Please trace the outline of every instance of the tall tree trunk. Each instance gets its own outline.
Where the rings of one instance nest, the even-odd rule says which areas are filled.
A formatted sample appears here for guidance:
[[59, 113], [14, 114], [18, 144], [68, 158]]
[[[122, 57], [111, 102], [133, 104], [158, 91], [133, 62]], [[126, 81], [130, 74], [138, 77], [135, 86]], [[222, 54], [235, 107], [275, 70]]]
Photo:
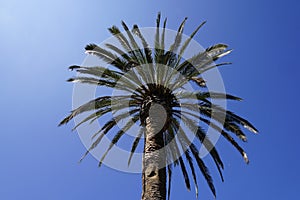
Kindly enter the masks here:
[[164, 150], [162, 149], [164, 145], [163, 138], [163, 131], [157, 129], [161, 129], [160, 122], [161, 119], [156, 115], [151, 115], [146, 118], [146, 132], [144, 148], [143, 166], [142, 181], [142, 200], [166, 200], [166, 166], [165, 168], [166, 160]]

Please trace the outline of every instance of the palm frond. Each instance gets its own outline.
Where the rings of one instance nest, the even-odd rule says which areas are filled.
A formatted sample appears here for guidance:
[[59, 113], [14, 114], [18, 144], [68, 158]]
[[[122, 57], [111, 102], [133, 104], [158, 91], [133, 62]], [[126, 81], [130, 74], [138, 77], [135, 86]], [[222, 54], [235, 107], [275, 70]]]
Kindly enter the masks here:
[[85, 83], [93, 85], [104, 86], [111, 87], [113, 88], [116, 84], [116, 82], [111, 80], [100, 79], [89, 77], [82, 77], [76, 76], [78, 77], [74, 77], [67, 80], [67, 82], [80, 83]]
[[208, 120], [201, 117], [200, 116], [200, 120], [204, 122], [205, 123], [210, 126], [217, 131], [225, 138], [237, 149], [242, 156], [244, 160], [248, 165], [249, 161], [249, 160], [246, 153], [243, 149], [243, 148], [239, 146], [237, 142], [226, 132], [223, 130], [218, 126], [214, 123]]
[[231, 100], [242, 101], [242, 98], [230, 94], [226, 94], [217, 92], [206, 92], [196, 91], [192, 92], [186, 91], [177, 91], [176, 94], [177, 98], [184, 99], [188, 99], [192, 100], [196, 99], [200, 101], [200, 102], [204, 102], [210, 104], [209, 98], [210, 99], [218, 99]]
[[188, 161], [192, 174], [195, 187], [196, 198], [198, 198], [198, 186], [196, 174], [195, 169], [193, 163], [192, 157], [190, 155], [188, 150], [186, 150], [185, 153], [186, 160]]
[[175, 54], [177, 51], [180, 45], [182, 40], [182, 36], [184, 28], [187, 18], [187, 16], [182, 22], [179, 27], [177, 31], [177, 33], [175, 37], [174, 43], [170, 46], [169, 52], [171, 52]]
[[62, 120], [59, 124], [59, 126], [60, 126], [67, 123], [76, 116], [84, 112], [96, 109], [99, 109], [106, 106], [110, 105], [111, 99], [111, 97], [109, 96], [102, 96], [88, 102], [80, 106], [72, 111], [71, 110], [71, 114]]
[[157, 16], [156, 23], [156, 28], [154, 46], [155, 47], [154, 50], [154, 57], [155, 63], [161, 63], [162, 59], [162, 57], [164, 50], [161, 48], [160, 43], [160, 24], [161, 16], [160, 11]]
[[131, 57], [129, 56], [131, 55], [129, 55], [121, 49], [115, 45], [107, 43], [106, 42], [105, 46], [117, 53], [117, 54], [128, 62], [129, 62], [133, 61]]
[[[181, 148], [185, 155], [186, 159], [188, 162], [191, 170], [194, 183], [195, 187], [196, 199], [198, 196], [198, 186], [196, 174], [195, 169], [193, 163], [193, 161], [189, 153], [189, 148], [190, 144], [189, 143], [188, 144], [186, 139], [183, 139], [182, 134], [184, 134], [184, 131], [183, 133], [181, 128], [180, 130], [179, 126], [178, 128], [176, 128], [176, 132], [181, 131], [181, 133], [178, 134], [178, 139], [181, 146]], [[172, 122], [172, 126], [177, 126], [179, 125], [178, 122], [179, 121], [173, 120]]]
[[189, 146], [192, 153], [197, 163], [199, 168], [207, 183], [214, 196], [215, 198], [216, 196], [216, 191], [214, 186], [212, 176], [211, 178], [210, 173], [208, 169], [205, 164], [199, 156], [199, 152], [194, 144], [189, 140], [184, 131], [180, 128], [178, 133], [179, 137], [186, 141], [187, 144], [191, 144]]
[[180, 157], [178, 158], [180, 165], [181, 169], [185, 182], [186, 187], [190, 192], [190, 182], [188, 174], [184, 163], [182, 157]]
[[[136, 77], [132, 76], [129, 78], [126, 76], [124, 76], [124, 73], [120, 72], [110, 69], [103, 67], [98, 67], [100, 66], [94, 67], [72, 66], [71, 66], [73, 70], [74, 68], [75, 67], [76, 67], [76, 71], [82, 74], [85, 74], [94, 76], [101, 79], [101, 81], [119, 82], [119, 85], [127, 85], [125, 86], [134, 90], [138, 85], [136, 85], [140, 82], [138, 82]], [[95, 79], [91, 79], [93, 80], [88, 80], [94, 82], [90, 84], [97, 84], [97, 80]], [[78, 80], [68, 79], [70, 80], [68, 81], [80, 81]]]
[[127, 51], [125, 52], [132, 52], [132, 48], [131, 50], [130, 45], [127, 39], [123, 34], [118, 28], [119, 27], [113, 26], [112, 27], [108, 29], [111, 34], [115, 36], [120, 43], [122, 47]]
[[128, 37], [129, 37], [130, 43], [131, 44], [132, 54], [135, 56], [136, 60], [139, 64], [140, 65], [146, 63], [145, 57], [142, 52], [140, 47], [139, 47], [132, 34], [128, 27], [124, 21], [121, 22], [123, 27], [126, 32]]
[[134, 141], [132, 145], [131, 152], [130, 150], [130, 155], [128, 161], [128, 166], [130, 165], [133, 154], [135, 151], [138, 145], [141, 138], [144, 134], [144, 128], [140, 128], [138, 135], [136, 136]]
[[162, 51], [163, 49], [163, 53], [164, 55], [165, 45], [165, 34], [166, 28], [167, 18], [165, 18], [163, 25], [163, 27], [161, 37], [161, 42], [160, 45]]
[[139, 114], [137, 114], [130, 119], [128, 121], [124, 127], [118, 132], [116, 134], [112, 140], [108, 148], [104, 154], [101, 158], [99, 162], [99, 167], [101, 167], [103, 161], [109, 152], [112, 148], [119, 140], [139, 119]]
[[[206, 136], [204, 132], [202, 130], [200, 126], [199, 125], [196, 136], [205, 147], [210, 154], [212, 158], [213, 159], [218, 171], [222, 181], [224, 181], [223, 174], [222, 175], [222, 170], [224, 167], [220, 157], [215, 147], [214, 146]], [[180, 111], [186, 114], [188, 114], [196, 118], [200, 117], [192, 113], [184, 111]], [[195, 126], [190, 123], [186, 122], [184, 123], [186, 124], [190, 124], [187, 126]], [[193, 129], [195, 130], [196, 127], [192, 127], [191, 131]]]
[[200, 168], [201, 171], [209, 186], [214, 196], [216, 197], [216, 192], [213, 182], [213, 180], [208, 169], [205, 164], [199, 156], [199, 153], [197, 149], [194, 144], [191, 144], [191, 151], [195, 158], [199, 168]]
[[152, 56], [152, 52], [150, 48], [149, 49], [149, 45], [148, 43], [140, 31], [138, 25], [134, 25], [133, 28], [132, 32], [138, 36], [142, 42], [143, 47], [144, 49], [144, 53], [146, 57], [146, 59], [148, 63], [152, 63], [153, 61]]
[[207, 56], [209, 56], [211, 58], [215, 58], [216, 56], [220, 56], [228, 47], [228, 45], [224, 44], [218, 44], [211, 46], [206, 49]]
[[198, 126], [191, 120], [184, 115], [181, 115], [181, 118], [184, 123], [191, 132], [192, 130], [192, 132], [196, 130], [196, 136], [198, 140], [202, 143], [213, 159], [216, 163], [218, 165], [223, 169], [224, 167], [223, 163], [216, 149], [212, 143], [206, 135], [206, 134], [202, 129], [200, 126]]
[[115, 80], [119, 80], [124, 74], [121, 72], [120, 72], [103, 67], [89, 67], [77, 66], [77, 67], [76, 71], [80, 73], [85, 74], [91, 75], [100, 78], [110, 78]]
[[92, 123], [94, 120], [95, 119], [99, 118], [108, 113], [112, 111], [111, 107], [107, 107], [102, 109], [101, 109], [91, 114], [87, 117], [82, 120], [73, 128], [71, 129], [74, 130], [78, 128], [78, 127], [88, 121], [90, 121]]
[[[129, 97], [124, 96], [123, 98], [114, 98], [110, 101], [112, 102], [104, 108], [99, 110], [99, 109], [95, 112], [91, 114], [78, 123], [72, 130], [74, 130], [84, 123], [90, 121], [90, 125], [91, 124], [97, 119], [110, 112], [112, 112], [112, 107], [113, 105], [113, 109], [116, 110], [121, 111], [122, 109], [126, 109], [132, 107], [138, 107], [139, 105], [137, 102], [137, 100], [130, 100], [128, 104], [128, 102], [124, 104], [122, 103], [117, 103]], [[131, 113], [139, 110], [139, 108], [136, 108], [132, 110], [129, 112]]]
[[[92, 144], [89, 148], [81, 158], [79, 162], [83, 162], [82, 161], [90, 152], [91, 151], [97, 147], [100, 142], [101, 142], [103, 138], [108, 132], [110, 130], [114, 127], [116, 126], [117, 122], [115, 119], [110, 119], [112, 120], [107, 121], [105, 125], [98, 131], [93, 135], [92, 139], [93, 139], [98, 135], [99, 135], [97, 138]], [[98, 134], [100, 133], [101, 133], [100, 135]]]
[[[171, 89], [176, 90], [184, 85], [189, 81], [194, 81], [197, 85], [201, 87], [201, 88], [206, 87], [206, 81], [198, 76], [207, 71], [214, 68], [221, 66], [233, 64], [229, 62], [222, 63], [209, 65], [211, 64], [208, 64], [213, 62], [211, 61], [206, 62], [209, 63], [206, 65], [201, 67], [201, 69], [197, 68], [187, 61], [182, 62], [177, 68], [181, 69], [177, 71], [181, 72], [180, 73], [185, 75], [185, 81], [180, 80], [174, 82], [177, 83], [173, 85]], [[189, 59], [192, 60], [192, 59], [193, 58]]]
[[230, 65], [233, 63], [229, 62], [225, 62], [223, 63], [222, 63], [210, 65], [203, 66], [201, 69], [199, 69], [192, 74], [195, 76], [199, 76], [197, 75], [202, 74], [207, 71], [212, 70], [210, 69], [216, 68], [221, 66]]
[[219, 106], [210, 104], [210, 103], [205, 102], [205, 103], [200, 106], [204, 105], [207, 109], [207, 106], [213, 107], [211, 108], [215, 111], [213, 112], [219, 112], [219, 114], [226, 114], [226, 120], [242, 125], [245, 128], [254, 133], [258, 133], [258, 131], [250, 122], [243, 118], [239, 116], [238, 116], [232, 112], [231, 111], [225, 110]]
[[[92, 136], [92, 138], [93, 140], [96, 136], [97, 138], [92, 144], [90, 147], [82, 157], [80, 160], [80, 163], [87, 155], [87, 154], [95, 148], [96, 148], [98, 144], [102, 141], [103, 137], [113, 128], [116, 126], [119, 121], [124, 119], [128, 117], [128, 113], [123, 113], [116, 116], [110, 120], [106, 122], [104, 126]], [[130, 114], [133, 114], [137, 112], [135, 109], [133, 112], [132, 110]]]
[[236, 124], [237, 122], [228, 117], [227, 112], [222, 110], [217, 110], [217, 105], [209, 106], [205, 103], [203, 103], [199, 106], [200, 112], [200, 113], [222, 124], [225, 129], [235, 134], [243, 141], [245, 142], [247, 141], [247, 137], [246, 136], [237, 124]]
[[90, 44], [85, 47], [87, 55], [88, 54], [95, 55], [101, 59], [107, 62], [107, 63], [112, 65], [122, 70], [126, 63], [118, 58], [116, 55], [109, 51], [98, 46], [94, 44]]
[[216, 92], [203, 92], [198, 94], [202, 96], [205, 98], [219, 99], [234, 100], [238, 101], [242, 101], [243, 100], [239, 97], [229, 94], [220, 93]]
[[258, 131], [250, 122], [243, 118], [239, 116], [238, 116], [232, 112], [231, 111], [227, 111], [226, 114], [230, 119], [238, 123], [244, 127], [245, 128], [254, 133], [258, 133]]
[[205, 21], [201, 23], [192, 33], [189, 37], [184, 43], [180, 49], [178, 57], [178, 61], [180, 61], [180, 59], [182, 56], [184, 52], [188, 46], [195, 35], [199, 30], [206, 22], [207, 21]]
[[180, 156], [180, 151], [179, 153], [178, 149], [176, 145], [175, 147], [176, 143], [174, 140], [175, 138], [175, 134], [176, 134], [178, 130], [178, 126], [176, 124], [175, 126], [174, 120], [176, 119], [172, 118], [170, 120], [170, 126], [168, 130], [167, 134], [165, 134], [165, 142], [164, 146], [168, 146], [170, 147], [166, 149], [167, 151], [167, 157], [168, 163], [172, 163], [176, 166], [179, 165], [178, 157]]
[[[228, 133], [224, 131], [218, 126], [215, 123], [204, 118], [194, 114], [190, 112], [184, 111], [180, 111], [183, 112], [185, 114], [189, 115], [193, 117], [198, 118], [203, 122], [217, 131], [233, 145], [239, 152], [240, 153], [247, 164], [249, 163], [249, 160], [246, 153], [238, 144]], [[216, 165], [218, 168], [219, 173], [221, 177], [222, 181], [224, 181], [224, 179], [221, 171], [218, 164], [216, 162]]]
[[244, 160], [247, 164], [249, 164], [249, 160], [247, 155], [245, 151], [244, 152], [243, 148], [238, 145], [238, 144], [227, 132], [223, 131], [221, 132], [222, 136], [223, 136], [237, 149], [242, 156]]
[[[190, 192], [190, 182], [188, 174], [184, 163], [182, 157], [177, 143], [175, 142], [171, 144], [168, 144], [173, 147], [171, 150], [172, 151], [174, 151], [176, 155], [174, 156], [177, 156], [173, 158], [177, 158], [179, 162], [181, 169], [181, 171], [183, 175], [185, 182], [186, 187]], [[169, 131], [170, 136], [172, 139], [170, 141], [175, 139], [175, 136], [173, 130], [171, 131]], [[180, 141], [179, 142], [180, 144]]]
[[168, 194], [167, 197], [168, 195], [168, 200], [170, 200], [171, 185], [172, 175], [172, 164], [171, 164], [167, 166], [167, 173], [168, 183], [168, 187], [167, 192], [168, 190]]
[[187, 60], [180, 64], [177, 68], [177, 70], [188, 77], [194, 76], [198, 74], [200, 74], [196, 72], [199, 71], [203, 70], [203, 68], [207, 67], [212, 63], [222, 57], [230, 53], [231, 49], [226, 51], [227, 45], [223, 44], [217, 44], [208, 48], [204, 51], [199, 53]]

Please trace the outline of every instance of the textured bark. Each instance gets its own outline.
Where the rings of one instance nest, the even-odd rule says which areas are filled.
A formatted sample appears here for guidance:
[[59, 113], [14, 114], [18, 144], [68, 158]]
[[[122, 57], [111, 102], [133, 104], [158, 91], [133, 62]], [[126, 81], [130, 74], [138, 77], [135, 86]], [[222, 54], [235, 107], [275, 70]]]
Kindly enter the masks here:
[[159, 117], [154, 117], [159, 115], [151, 116], [151, 115], [146, 118], [146, 134], [144, 148], [143, 166], [142, 181], [143, 190], [142, 196], [142, 200], [166, 200], [166, 170], [165, 165], [166, 161], [165, 160], [166, 158], [164, 154], [164, 150], [160, 148], [164, 147], [163, 138], [163, 131], [157, 129], [161, 129]]

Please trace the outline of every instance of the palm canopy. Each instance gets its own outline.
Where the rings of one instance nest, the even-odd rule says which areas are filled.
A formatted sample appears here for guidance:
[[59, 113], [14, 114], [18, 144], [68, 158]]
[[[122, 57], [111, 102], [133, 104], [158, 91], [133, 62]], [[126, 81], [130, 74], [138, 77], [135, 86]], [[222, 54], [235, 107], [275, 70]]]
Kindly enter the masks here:
[[[200, 155], [196, 144], [202, 144], [207, 149], [223, 181], [222, 170], [224, 166], [219, 154], [213, 143], [208, 137], [204, 127], [210, 127], [216, 131], [232, 144], [242, 156], [247, 164], [249, 161], [245, 152], [231, 135], [233, 134], [243, 141], [248, 141], [242, 127], [255, 133], [259, 132], [247, 120], [213, 103], [211, 99], [236, 100], [240, 102], [241, 98], [227, 94], [207, 91], [206, 84], [200, 75], [208, 70], [231, 63], [223, 63], [215, 64], [214, 62], [231, 52], [225, 44], [217, 44], [197, 53], [188, 59], [183, 59], [184, 52], [197, 32], [206, 22], [201, 23], [190, 36], [183, 42], [183, 31], [186, 19], [179, 26], [174, 41], [167, 51], [165, 47], [165, 38], [166, 18], [161, 29], [160, 27], [161, 14], [158, 14], [156, 24], [155, 47], [151, 48], [136, 24], [131, 31], [123, 21], [122, 23], [125, 33], [121, 32], [115, 25], [108, 30], [119, 42], [120, 46], [114, 44], [106, 43], [106, 49], [91, 43], [85, 47], [87, 54], [95, 55], [109, 64], [109, 67], [95, 66], [91, 67], [83, 66], [70, 66], [71, 70], [75, 70], [82, 75], [67, 80], [71, 82], [77, 82], [103, 86], [124, 91], [121, 95], [101, 96], [88, 102], [73, 110], [70, 115], [63, 119], [59, 125], [65, 124], [78, 115], [90, 111], [94, 111], [74, 128], [86, 122], [92, 122], [115, 110], [119, 111], [100, 128], [93, 136], [94, 141], [83, 157], [83, 158], [99, 144], [105, 135], [118, 126], [118, 122], [126, 120], [125, 124], [115, 133], [110, 145], [100, 160], [99, 167], [108, 153], [126, 132], [135, 124], [140, 124], [140, 129], [133, 142], [131, 149], [131, 154], [128, 161], [129, 166], [133, 154], [136, 150], [138, 145], [145, 137], [145, 132], [146, 121], [150, 111], [150, 104], [155, 103], [161, 105], [165, 111], [166, 119], [159, 133], [163, 135], [163, 144], [166, 154], [166, 163], [168, 178], [168, 196], [170, 196], [171, 179], [173, 166], [180, 166], [187, 189], [190, 190], [190, 173], [195, 186], [196, 193], [198, 196], [198, 186], [194, 161], [203, 175], [215, 197], [216, 193], [212, 178], [206, 165]], [[183, 90], [184, 85], [191, 82], [197, 87], [192, 91]], [[189, 138], [187, 132], [192, 132], [197, 140], [193, 141]], [[179, 123], [184, 123], [187, 128], [183, 129]], [[186, 165], [190, 168], [189, 174]]]

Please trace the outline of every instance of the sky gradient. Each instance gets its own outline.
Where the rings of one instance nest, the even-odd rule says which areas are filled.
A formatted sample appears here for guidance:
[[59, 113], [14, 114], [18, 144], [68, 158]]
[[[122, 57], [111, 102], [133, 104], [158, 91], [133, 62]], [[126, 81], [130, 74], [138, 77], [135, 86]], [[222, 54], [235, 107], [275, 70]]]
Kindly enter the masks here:
[[[72, 84], [64, 81], [76, 74], [67, 70], [68, 66], [81, 63], [85, 57], [84, 48], [87, 43], [100, 43], [109, 36], [107, 28], [113, 25], [120, 26], [120, 21], [124, 20], [130, 27], [136, 23], [141, 27], [154, 26], [157, 12], [161, 11], [163, 17], [168, 17], [168, 28], [176, 30], [183, 18], [188, 17], [185, 33], [190, 34], [197, 25], [207, 19], [207, 23], [194, 39], [205, 47], [218, 43], [225, 43], [234, 49], [233, 53], [222, 60], [233, 62], [231, 66], [220, 68], [226, 89], [229, 93], [242, 97], [245, 101], [229, 103], [229, 108], [252, 122], [260, 131], [259, 136], [248, 133], [249, 142], [242, 145], [250, 157], [250, 164], [246, 165], [236, 151], [229, 145], [221, 141], [217, 145], [225, 165], [225, 183], [221, 182], [216, 171], [211, 170], [214, 177], [218, 200], [289, 199], [298, 199], [300, 173], [299, 149], [299, 105], [300, 97], [299, 84], [300, 70], [298, 62], [300, 39], [300, 22], [299, 3], [295, 1], [263, 1], [213, 0], [173, 1], [169, 0], [161, 1], [157, 0], [145, 1], [132, 0], [122, 1], [118, 0], [102, 1], [91, 0], [83, 1], [45, 1], [29, 0], [24, 2], [13, 0], [0, 0], [0, 7], [1, 105], [0, 159], [0, 199], [10, 200], [29, 199], [59, 200], [116, 199], [140, 199], [141, 187], [141, 175], [119, 172], [104, 166], [99, 169], [95, 158], [88, 156], [81, 164], [77, 164], [85, 149], [76, 133], [70, 131], [74, 123], [58, 128], [57, 124], [72, 109]], [[195, 193], [186, 191], [179, 169], [175, 169], [171, 196], [171, 200], [195, 199]], [[208, 187], [199, 175], [199, 199], [214, 199]]]

